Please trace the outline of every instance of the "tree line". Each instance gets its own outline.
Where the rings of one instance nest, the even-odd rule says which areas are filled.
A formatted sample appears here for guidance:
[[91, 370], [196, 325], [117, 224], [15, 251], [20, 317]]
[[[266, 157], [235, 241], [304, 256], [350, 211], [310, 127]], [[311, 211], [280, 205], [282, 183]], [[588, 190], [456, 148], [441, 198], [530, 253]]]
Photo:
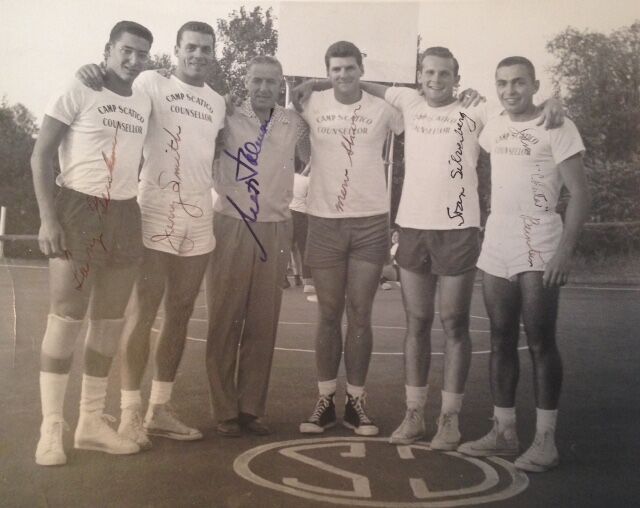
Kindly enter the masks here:
[[[568, 115], [578, 126], [587, 148], [585, 164], [594, 198], [590, 222], [600, 223], [640, 221], [640, 20], [607, 34], [568, 27], [548, 42], [547, 49], [557, 60], [550, 70], [555, 92], [565, 105]], [[0, 102], [0, 173], [3, 183], [0, 187], [0, 204], [8, 208], [7, 232], [15, 234], [36, 233], [39, 227], [38, 209], [33, 189], [29, 160], [38, 129], [34, 115], [23, 104], [10, 104], [5, 96]], [[271, 8], [265, 10], [258, 6], [250, 10], [242, 7], [216, 22], [216, 43], [221, 50], [207, 83], [220, 94], [232, 93], [244, 97], [243, 79], [249, 59], [259, 54], [275, 54], [278, 40]], [[583, 235], [579, 248], [586, 254], [629, 250], [640, 251], [640, 226], [594, 228]], [[174, 70], [171, 58], [168, 54], [155, 54], [149, 61], [148, 68]], [[28, 245], [7, 246], [4, 251], [10, 255], [28, 255], [38, 250], [34, 242]], [[482, 203], [488, 203], [488, 187], [483, 185], [480, 189]], [[399, 175], [394, 176], [394, 185], [401, 185], [402, 164]], [[402, 143], [400, 139], [396, 159], [400, 158]], [[486, 172], [489, 168], [481, 167], [480, 172]]]

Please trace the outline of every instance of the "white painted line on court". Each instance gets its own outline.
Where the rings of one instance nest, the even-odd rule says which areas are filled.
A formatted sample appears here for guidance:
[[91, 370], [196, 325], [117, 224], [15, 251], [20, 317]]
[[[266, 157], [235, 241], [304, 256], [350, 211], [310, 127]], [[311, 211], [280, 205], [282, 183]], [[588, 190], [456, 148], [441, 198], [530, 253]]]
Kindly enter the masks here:
[[[279, 325], [309, 326], [314, 326], [318, 323], [312, 322], [297, 322], [279, 321]], [[394, 326], [376, 325], [372, 325], [372, 328], [382, 329], [397, 330], [406, 330], [406, 326]], [[202, 318], [191, 318], [190, 321], [199, 322], [206, 322], [209, 320]], [[480, 330], [470, 329], [470, 332], [481, 333], [489, 333], [489, 330]], [[488, 320], [488, 318], [480, 316], [470, 316], [470, 317], [479, 319]], [[432, 331], [444, 331], [443, 329], [439, 328], [432, 328]], [[162, 319], [162, 316], [158, 316], [157, 319]]]
[[[12, 314], [11, 318], [12, 322], [12, 338], [13, 346], [12, 363], [12, 367], [16, 367], [15, 366], [17, 347], [17, 302], [16, 297], [15, 284], [13, 276], [10, 269], [6, 269], [11, 286], [11, 300]], [[7, 265], [5, 264], [1, 266], [7, 267], [13, 265]]]
[[[315, 353], [315, 350], [298, 348], [292, 348], [276, 347], [273, 349], [277, 351], [290, 352]], [[405, 354], [402, 352], [375, 352], [375, 351], [370, 354], [378, 356], [402, 356]], [[206, 339], [204, 339], [187, 336], [187, 340], [195, 342], [206, 343]], [[492, 351], [488, 350], [484, 350], [480, 351], [472, 351], [472, 354], [488, 354]], [[443, 356], [445, 352], [432, 351], [431, 355], [438, 356]], [[528, 346], [521, 346], [517, 348], [520, 352], [528, 349]], [[152, 331], [159, 332], [158, 328], [152, 328]]]
[[[640, 292], [640, 287], [605, 287], [591, 286], [571, 285], [569, 286], [563, 286], [562, 290], [563, 289], [581, 290], [598, 291], [607, 291]], [[35, 269], [40, 269], [44, 270], [48, 269], [48, 266], [22, 265], [18, 264], [10, 264], [0, 263], [0, 267], [7, 266], [14, 268]], [[481, 284], [474, 284], [475, 287], [481, 287]], [[202, 305], [201, 307], [206, 307]]]

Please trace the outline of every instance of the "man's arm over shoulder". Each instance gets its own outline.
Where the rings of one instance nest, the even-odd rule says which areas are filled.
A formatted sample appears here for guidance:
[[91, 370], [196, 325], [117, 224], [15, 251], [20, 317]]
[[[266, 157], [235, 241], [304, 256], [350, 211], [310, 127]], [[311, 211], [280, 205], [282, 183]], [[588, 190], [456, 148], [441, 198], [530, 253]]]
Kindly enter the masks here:
[[384, 94], [380, 97], [396, 108], [404, 112], [407, 107], [418, 98], [423, 99], [419, 96], [418, 91], [412, 88], [396, 86], [388, 87], [381, 85], [374, 85], [377, 87], [384, 87]]

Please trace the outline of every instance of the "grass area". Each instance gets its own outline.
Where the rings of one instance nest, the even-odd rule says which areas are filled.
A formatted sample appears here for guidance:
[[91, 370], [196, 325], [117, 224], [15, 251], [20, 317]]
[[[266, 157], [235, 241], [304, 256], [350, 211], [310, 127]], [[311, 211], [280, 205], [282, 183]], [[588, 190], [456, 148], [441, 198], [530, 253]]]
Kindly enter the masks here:
[[596, 282], [603, 283], [626, 284], [640, 285], [640, 251], [631, 253], [608, 255], [597, 255], [591, 256], [577, 255], [574, 259], [574, 263], [570, 278], [571, 282], [581, 283]]

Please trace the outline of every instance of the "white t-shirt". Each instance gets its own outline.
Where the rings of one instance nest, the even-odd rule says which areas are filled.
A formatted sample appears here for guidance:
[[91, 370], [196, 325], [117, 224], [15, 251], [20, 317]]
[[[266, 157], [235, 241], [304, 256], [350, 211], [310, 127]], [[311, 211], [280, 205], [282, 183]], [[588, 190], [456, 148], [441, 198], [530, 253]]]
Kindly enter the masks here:
[[405, 177], [396, 222], [399, 226], [424, 230], [451, 230], [480, 226], [480, 214], [478, 192], [477, 164], [479, 153], [478, 137], [487, 120], [487, 107], [483, 104], [477, 107], [463, 108], [457, 101], [445, 106], [433, 107], [414, 89], [398, 87], [387, 88], [385, 99], [403, 112], [405, 135]]
[[175, 190], [177, 181], [183, 194], [208, 192], [213, 185], [212, 170], [216, 137], [220, 129], [224, 126], [225, 108], [224, 99], [207, 85], [200, 87], [190, 85], [173, 76], [166, 78], [154, 71], [147, 71], [140, 74], [134, 83], [134, 88], [144, 92], [151, 98], [152, 108], [148, 137], [144, 147], [144, 163], [140, 177], [144, 184], [166, 188]]
[[579, 133], [574, 123], [566, 117], [563, 125], [556, 129], [545, 130], [543, 126], [536, 126], [538, 118], [524, 122], [512, 122], [506, 112], [499, 116], [491, 119], [480, 136], [480, 144], [491, 156], [491, 215], [500, 214], [555, 215], [555, 210], [562, 186], [562, 180], [557, 168], [558, 164], [585, 149]]
[[294, 174], [293, 195], [289, 208], [294, 211], [306, 213], [307, 209], [306, 205], [309, 185], [309, 178], [311, 177], [296, 173]]
[[363, 91], [361, 100], [353, 104], [342, 104], [335, 99], [334, 92], [330, 90], [313, 93], [304, 108], [302, 115], [309, 125], [311, 146], [311, 172], [306, 211], [311, 215], [328, 218], [364, 217], [387, 213], [389, 209], [383, 159], [383, 146], [389, 129], [398, 134], [402, 131], [402, 118], [399, 112], [384, 101]]
[[55, 181], [59, 186], [69, 188], [93, 196], [101, 197], [106, 196], [115, 200], [131, 199], [137, 195], [138, 177], [143, 145], [147, 131], [150, 108], [150, 101], [146, 96], [134, 90], [131, 96], [121, 96], [105, 88], [97, 92], [86, 87], [79, 81], [74, 79], [47, 106], [45, 114], [69, 126], [69, 130], [63, 138], [58, 150], [61, 170]]

